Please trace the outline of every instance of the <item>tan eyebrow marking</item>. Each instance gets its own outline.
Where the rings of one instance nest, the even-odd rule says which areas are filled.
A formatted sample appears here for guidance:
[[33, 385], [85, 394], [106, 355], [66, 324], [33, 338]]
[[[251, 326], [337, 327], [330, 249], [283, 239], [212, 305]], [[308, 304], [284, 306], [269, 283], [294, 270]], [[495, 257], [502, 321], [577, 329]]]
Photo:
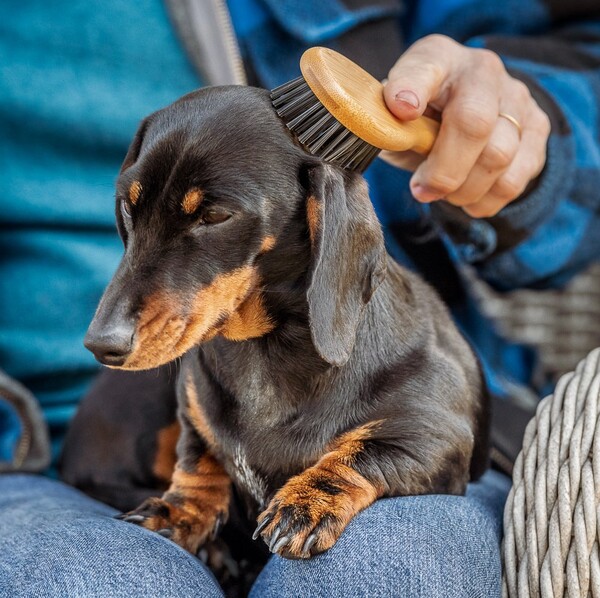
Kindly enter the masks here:
[[134, 181], [131, 186], [129, 190], [129, 196], [130, 202], [134, 205], [136, 205], [142, 191], [142, 184], [138, 181]]
[[263, 253], [269, 251], [274, 247], [276, 242], [276, 238], [273, 236], [268, 236], [264, 238], [260, 248], [260, 252]]
[[204, 194], [202, 190], [197, 188], [193, 188], [188, 191], [185, 195], [183, 199], [182, 204], [183, 211], [187, 214], [192, 214], [198, 207], [204, 199]]

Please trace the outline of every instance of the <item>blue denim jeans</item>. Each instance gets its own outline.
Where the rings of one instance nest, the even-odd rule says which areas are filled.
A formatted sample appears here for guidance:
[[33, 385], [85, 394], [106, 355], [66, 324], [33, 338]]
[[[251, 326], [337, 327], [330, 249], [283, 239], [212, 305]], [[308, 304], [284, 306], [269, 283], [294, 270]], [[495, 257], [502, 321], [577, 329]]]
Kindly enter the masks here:
[[[331, 550], [308, 561], [291, 561], [273, 556], [258, 578], [251, 592], [251, 598], [324, 597], [330, 598], [401, 597], [500, 597], [500, 546], [502, 511], [510, 483], [507, 477], [489, 471], [480, 482], [470, 485], [466, 497], [440, 496], [409, 497], [380, 500], [354, 519]], [[163, 537], [133, 525], [114, 520], [115, 511], [58, 482], [41, 477], [15, 474], [0, 476], [0, 596], [13, 598], [114, 597], [214, 597], [223, 595], [213, 576], [200, 561]]]

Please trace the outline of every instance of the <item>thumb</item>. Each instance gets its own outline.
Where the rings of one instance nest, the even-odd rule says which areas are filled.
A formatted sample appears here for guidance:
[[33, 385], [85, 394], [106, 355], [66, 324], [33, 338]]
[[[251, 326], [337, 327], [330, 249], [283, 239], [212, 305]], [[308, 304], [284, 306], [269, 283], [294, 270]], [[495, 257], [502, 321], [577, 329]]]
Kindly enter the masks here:
[[388, 79], [384, 86], [384, 100], [391, 113], [403, 120], [414, 120], [423, 114], [429, 102], [436, 99], [439, 95], [448, 77], [453, 59], [453, 54], [458, 44], [442, 36], [430, 36], [415, 43], [402, 55], [389, 72]]
[[391, 82], [388, 80], [384, 87], [384, 98], [389, 111], [401, 120], [413, 120], [422, 115], [427, 104], [422, 98], [425, 94], [419, 92], [414, 90], [415, 85], [407, 84], [400, 82]]

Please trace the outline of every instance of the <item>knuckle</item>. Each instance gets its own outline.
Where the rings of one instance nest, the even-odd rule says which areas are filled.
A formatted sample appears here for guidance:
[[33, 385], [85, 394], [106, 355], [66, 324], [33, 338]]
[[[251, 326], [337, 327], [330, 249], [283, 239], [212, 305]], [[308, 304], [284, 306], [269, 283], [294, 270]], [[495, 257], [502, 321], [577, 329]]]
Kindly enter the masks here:
[[402, 81], [406, 85], [425, 84], [425, 85], [441, 81], [445, 76], [445, 68], [440, 63], [428, 58], [425, 58], [419, 61], [418, 69], [415, 69], [414, 65], [408, 65], [404, 62], [398, 61], [391, 69], [388, 75], [388, 83], [394, 81], [397, 87], [398, 81]]
[[547, 153], [545, 147], [535, 162], [531, 174], [530, 180], [540, 175], [540, 174], [544, 169], [546, 165], [547, 157]]
[[442, 81], [446, 74], [443, 65], [433, 59], [424, 58], [418, 62], [418, 71], [412, 63], [407, 65], [401, 58], [391, 69], [388, 75], [388, 82], [393, 81], [397, 85], [399, 81], [409, 85], [421, 84], [426, 86], [432, 83]]
[[504, 64], [502, 60], [498, 54], [488, 49], [481, 48], [474, 50], [477, 54], [478, 59], [483, 68], [495, 71], [504, 71]]
[[491, 190], [494, 196], [502, 200], [509, 201], [518, 197], [523, 191], [528, 181], [524, 179], [524, 177], [511, 174], [506, 174], [498, 179]]
[[439, 50], [449, 49], [453, 49], [459, 44], [449, 37], [442, 34], [434, 33], [435, 34], [430, 34], [422, 38], [416, 44], [423, 45], [431, 45], [435, 46]]
[[538, 115], [539, 125], [537, 125], [538, 130], [546, 137], [550, 136], [551, 130], [551, 122], [549, 116], [542, 109], [538, 107]]
[[545, 151], [537, 153], [531, 152], [521, 157], [519, 161], [519, 172], [511, 176], [517, 184], [521, 181], [523, 189], [527, 184], [536, 174], [538, 172], [545, 161]]
[[497, 116], [491, 113], [485, 106], [475, 103], [468, 103], [464, 102], [456, 111], [454, 115], [455, 124], [467, 139], [475, 141], [481, 141], [488, 138], [495, 124]]
[[421, 66], [422, 73], [429, 79], [438, 82], [444, 79], [445, 73], [445, 69], [440, 63], [433, 61], [424, 61]]
[[440, 172], [435, 172], [424, 178], [424, 183], [430, 188], [438, 192], [444, 197], [458, 189], [462, 182], [458, 177]]
[[539, 154], [540, 155], [530, 157], [524, 166], [524, 173], [526, 180], [524, 187], [534, 178], [540, 174], [544, 167], [546, 162], [546, 152], [544, 151]]
[[486, 167], [494, 169], [494, 170], [507, 168], [512, 162], [516, 153], [518, 146], [507, 141], [494, 141], [487, 144], [482, 153], [481, 160]]
[[529, 88], [526, 84], [521, 81], [517, 79], [512, 79], [513, 91], [513, 96], [517, 98], [520, 102], [531, 100], [532, 98]]

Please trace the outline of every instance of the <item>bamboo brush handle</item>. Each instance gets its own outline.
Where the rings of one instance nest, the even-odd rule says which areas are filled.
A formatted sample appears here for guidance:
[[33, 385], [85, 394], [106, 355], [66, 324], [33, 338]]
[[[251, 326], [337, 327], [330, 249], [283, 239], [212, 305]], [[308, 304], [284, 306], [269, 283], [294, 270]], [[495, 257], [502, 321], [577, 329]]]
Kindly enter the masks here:
[[439, 123], [432, 119], [423, 116], [413, 121], [401, 121], [388, 110], [383, 97], [383, 85], [360, 67], [342, 55], [330, 49], [321, 47], [314, 47], [307, 50], [301, 57], [300, 66], [303, 77], [313, 92], [329, 112], [345, 127], [360, 138], [378, 148], [395, 151], [404, 151], [411, 150], [423, 155], [428, 154], [436, 138], [439, 128]]

